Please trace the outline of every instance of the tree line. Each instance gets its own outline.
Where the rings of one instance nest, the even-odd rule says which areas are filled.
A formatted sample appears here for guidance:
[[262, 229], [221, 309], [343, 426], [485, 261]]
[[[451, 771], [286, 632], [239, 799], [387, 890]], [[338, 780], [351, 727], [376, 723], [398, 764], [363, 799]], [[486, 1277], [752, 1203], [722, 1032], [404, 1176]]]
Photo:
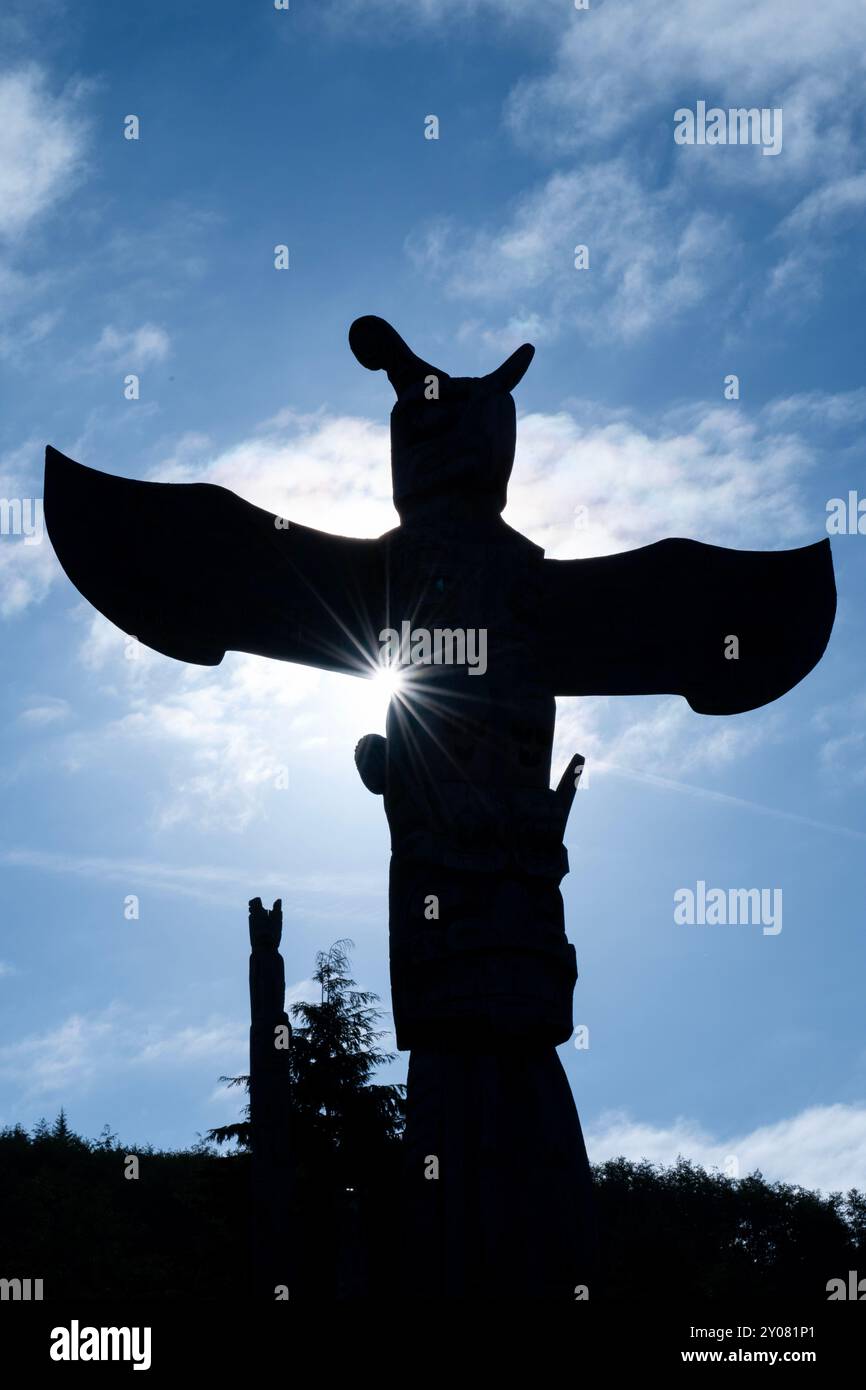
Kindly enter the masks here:
[[[185, 1150], [123, 1145], [107, 1125], [95, 1141], [74, 1133], [62, 1108], [51, 1126], [42, 1119], [30, 1133], [19, 1124], [0, 1130], [0, 1277], [43, 1278], [46, 1297], [238, 1298], [249, 1290], [249, 1114], [247, 1105], [236, 1123], [214, 1128]], [[593, 1168], [598, 1236], [597, 1269], [589, 1297], [613, 1301], [825, 1300], [827, 1282], [854, 1269], [866, 1276], [866, 1193], [822, 1193], [764, 1179], [759, 1172], [738, 1180], [681, 1159], [672, 1167], [618, 1158]], [[300, 1298], [411, 1298], [399, 1283], [405, 1087], [377, 1082], [375, 1073], [394, 1056], [383, 1050], [376, 995], [356, 988], [345, 940], [318, 954], [314, 975], [320, 998], [292, 1006], [291, 1056], [293, 1188], [291, 1228], [304, 1278]], [[138, 1156], [137, 1176], [130, 1177], [129, 1154]], [[249, 1078], [221, 1078], [243, 1090]]]

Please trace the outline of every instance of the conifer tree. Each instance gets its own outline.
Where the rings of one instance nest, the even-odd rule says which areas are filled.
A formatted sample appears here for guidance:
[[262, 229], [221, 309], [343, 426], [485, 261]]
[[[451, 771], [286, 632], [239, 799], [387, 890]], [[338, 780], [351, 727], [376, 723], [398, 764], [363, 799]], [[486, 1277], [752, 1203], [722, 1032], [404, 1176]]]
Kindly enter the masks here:
[[[376, 1083], [371, 1080], [377, 1068], [393, 1060], [395, 1054], [383, 1051], [380, 1044], [385, 1032], [377, 1027], [381, 1014], [376, 993], [359, 990], [350, 974], [350, 939], [342, 939], [317, 954], [313, 978], [319, 987], [319, 1002], [298, 1002], [291, 1009], [293, 1022], [290, 1058], [293, 1141], [300, 1156], [334, 1165], [346, 1178], [373, 1160], [375, 1150], [399, 1138], [404, 1126], [404, 1085]], [[235, 1140], [242, 1149], [250, 1146], [249, 1104], [245, 1105], [240, 1122], [209, 1130], [207, 1137], [219, 1144]], [[249, 1090], [249, 1076], [221, 1077], [222, 1082]]]

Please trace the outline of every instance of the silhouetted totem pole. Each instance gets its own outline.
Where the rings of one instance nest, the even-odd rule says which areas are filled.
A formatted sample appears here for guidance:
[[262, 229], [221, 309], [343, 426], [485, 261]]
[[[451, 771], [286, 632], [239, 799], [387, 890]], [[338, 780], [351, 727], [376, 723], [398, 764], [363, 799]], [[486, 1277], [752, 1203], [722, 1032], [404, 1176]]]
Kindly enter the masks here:
[[[829, 541], [787, 552], [740, 552], [676, 538], [610, 557], [556, 562], [501, 520], [516, 442], [512, 393], [534, 355], [526, 344], [486, 378], [454, 378], [417, 357], [385, 321], [369, 316], [353, 323], [349, 343], [363, 366], [386, 371], [398, 397], [391, 416], [392, 472], [399, 526], [376, 540], [348, 540], [285, 522], [214, 485], [142, 483], [95, 472], [48, 448], [44, 506], [51, 539], [68, 576], [101, 612], [147, 645], [181, 660], [215, 665], [230, 648], [361, 676], [372, 674], [394, 632], [408, 658], [405, 684], [388, 709], [386, 737], [365, 736], [355, 757], [365, 785], [383, 796], [391, 833], [390, 943], [393, 1008], [399, 1048], [409, 1050], [407, 1231], [412, 1274], [400, 1286], [418, 1295], [569, 1297], [585, 1277], [590, 1240], [589, 1173], [577, 1113], [555, 1047], [571, 1037], [575, 955], [565, 936], [559, 883], [569, 867], [562, 840], [581, 760], [575, 757], [553, 792], [550, 769], [556, 695], [681, 694], [698, 713], [729, 715], [767, 704], [801, 680], [821, 657], [834, 620], [835, 592]], [[731, 635], [739, 639], [739, 659], [725, 659]]]
[[291, 1298], [296, 1266], [289, 1227], [294, 1175], [291, 1135], [290, 1025], [285, 1009], [285, 966], [279, 948], [282, 930], [281, 900], [277, 900], [272, 909], [265, 909], [259, 897], [249, 902], [249, 933], [250, 937], [249, 986], [251, 1016], [250, 1039], [250, 1143], [252, 1159], [252, 1194], [253, 1273], [257, 1294], [273, 1300], [277, 1286], [284, 1286]]

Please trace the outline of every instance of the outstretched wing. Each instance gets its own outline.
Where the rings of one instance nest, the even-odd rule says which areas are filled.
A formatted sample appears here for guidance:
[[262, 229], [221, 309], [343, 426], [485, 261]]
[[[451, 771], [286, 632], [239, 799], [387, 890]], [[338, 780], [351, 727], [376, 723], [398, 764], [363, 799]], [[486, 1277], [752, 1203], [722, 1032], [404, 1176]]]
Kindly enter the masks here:
[[717, 547], [683, 539], [669, 539], [636, 550], [607, 557], [566, 561], [544, 560], [539, 620], [540, 658], [549, 690], [562, 695], [682, 694], [696, 712], [707, 714], [735, 714], [767, 704], [793, 687], [815, 666], [825, 650], [834, 621], [836, 594], [829, 540], [783, 552], [748, 552]]
[[204, 665], [217, 665], [227, 650], [248, 652], [351, 674], [369, 674], [384, 616], [384, 550], [378, 541], [342, 538], [285, 521], [212, 484], [165, 484], [127, 480], [80, 465], [50, 447], [46, 451], [44, 513], [49, 535], [65, 572], [86, 599], [115, 624], [151, 648], [177, 659]]

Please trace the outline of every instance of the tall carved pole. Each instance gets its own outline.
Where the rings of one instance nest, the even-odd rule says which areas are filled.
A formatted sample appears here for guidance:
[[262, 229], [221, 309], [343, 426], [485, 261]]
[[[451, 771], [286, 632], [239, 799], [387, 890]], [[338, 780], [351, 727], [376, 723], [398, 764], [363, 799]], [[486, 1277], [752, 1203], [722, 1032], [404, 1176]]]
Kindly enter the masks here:
[[[776, 553], [737, 552], [673, 536], [629, 553], [556, 561], [502, 521], [516, 440], [515, 389], [535, 351], [526, 343], [483, 378], [453, 377], [417, 356], [386, 321], [368, 315], [353, 322], [349, 343], [362, 366], [386, 371], [397, 397], [391, 416], [391, 464], [399, 526], [375, 540], [333, 536], [276, 517], [211, 484], [152, 484], [103, 474], [46, 450], [45, 519], [60, 561], [83, 595], [130, 635], [173, 658], [213, 666], [231, 649], [356, 675], [375, 671], [395, 633], [409, 633], [410, 678], [388, 714], [387, 737], [363, 739], [356, 756], [365, 785], [382, 795], [391, 833], [390, 932], [392, 995], [398, 1048], [410, 1050], [407, 1144], [414, 1189], [409, 1239], [417, 1270], [401, 1282], [416, 1295], [574, 1297], [588, 1250], [589, 1173], [574, 1102], [555, 1051], [571, 1034], [575, 958], [565, 934], [559, 885], [568, 865], [562, 840], [577, 768], [574, 760], [556, 792], [549, 785], [556, 696], [680, 695], [702, 716], [735, 715], [770, 703], [798, 684], [821, 657], [834, 622], [835, 588], [829, 542]], [[264, 969], [262, 1022], [253, 1028], [259, 1184], [272, 1238], [287, 1188], [279, 1176], [288, 1148], [274, 1137], [288, 1120], [272, 1030], [284, 1015], [278, 923], [257, 910], [251, 984]], [[728, 660], [732, 634], [743, 655]]]
[[[407, 675], [405, 699], [391, 702], [386, 739], [368, 734], [356, 748], [356, 764], [368, 790], [383, 794], [392, 840], [390, 887], [390, 952], [393, 1007], [398, 1048], [410, 1049], [406, 1134], [408, 1201], [404, 1222], [413, 1294], [433, 1298], [586, 1297], [593, 1249], [590, 1171], [575, 1103], [555, 1048], [572, 1036], [572, 994], [577, 974], [574, 950], [565, 937], [560, 881], [568, 869], [563, 833], [584, 759], [575, 754], [554, 792], [549, 785], [555, 702], [533, 686], [532, 667], [515, 641], [511, 651], [494, 651], [488, 688], [476, 696], [466, 672], [451, 667], [414, 670]], [[492, 624], [518, 630], [531, 579], [532, 547], [497, 537], [478, 558], [478, 569], [489, 581], [460, 584], [452, 555], [424, 536], [431, 569], [423, 587], [410, 577], [403, 597], [418, 626], [441, 627], [452, 615], [447, 595], [457, 592], [463, 617], [472, 600]], [[392, 586], [397, 594], [405, 572], [392, 556]], [[461, 553], [472, 558], [472, 537], [467, 535]]]
[[289, 1220], [293, 1183], [291, 1136], [290, 1024], [285, 1009], [285, 979], [283, 959], [279, 951], [282, 927], [281, 900], [268, 911], [257, 897], [249, 902], [249, 926], [250, 940], [249, 983], [251, 1014], [250, 1041], [250, 1090], [254, 1288], [256, 1295], [270, 1299], [291, 1296], [294, 1271]]

